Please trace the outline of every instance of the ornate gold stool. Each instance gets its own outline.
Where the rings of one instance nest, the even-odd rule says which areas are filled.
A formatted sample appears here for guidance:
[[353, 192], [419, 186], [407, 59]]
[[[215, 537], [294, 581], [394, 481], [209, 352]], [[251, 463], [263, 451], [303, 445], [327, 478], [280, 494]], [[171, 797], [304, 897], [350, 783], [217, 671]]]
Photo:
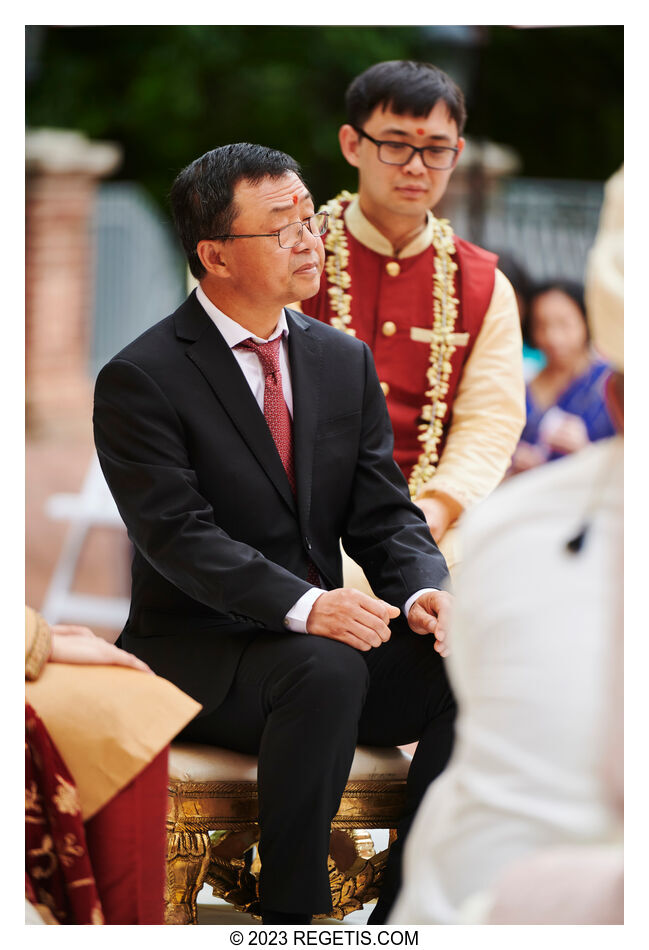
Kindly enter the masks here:
[[[212, 886], [214, 895], [222, 898], [239, 910], [259, 917], [260, 911], [257, 882], [260, 864], [254, 847], [259, 839], [257, 789], [257, 758], [228, 750], [196, 744], [172, 744], [169, 759], [169, 809], [167, 823], [168, 839], [165, 923], [170, 924], [197, 924], [196, 898], [205, 881]], [[338, 812], [333, 823], [328, 863], [333, 903], [332, 917], [339, 920], [377, 897], [389, 847], [376, 855], [370, 834], [360, 829], [390, 829], [390, 844], [403, 808], [406, 778], [411, 758], [398, 748], [389, 749], [358, 746]]]

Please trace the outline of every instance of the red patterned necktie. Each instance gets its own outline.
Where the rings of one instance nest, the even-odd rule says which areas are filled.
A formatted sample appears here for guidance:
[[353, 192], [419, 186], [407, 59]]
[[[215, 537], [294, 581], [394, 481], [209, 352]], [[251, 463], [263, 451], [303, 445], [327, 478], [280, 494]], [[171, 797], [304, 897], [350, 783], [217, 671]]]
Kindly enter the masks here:
[[[293, 454], [292, 421], [283, 393], [279, 356], [279, 351], [282, 335], [263, 344], [257, 344], [251, 339], [244, 340], [237, 346], [252, 350], [257, 354], [265, 377], [264, 402], [264, 415], [282, 461], [293, 495], [296, 494]], [[313, 563], [309, 558], [307, 581], [315, 586], [321, 586], [319, 575]]]
[[292, 420], [284, 398], [279, 358], [281, 335], [273, 340], [260, 345], [249, 339], [244, 340], [238, 347], [253, 350], [259, 358], [265, 379], [264, 400], [264, 415], [281, 459], [294, 495], [296, 491], [293, 458]]

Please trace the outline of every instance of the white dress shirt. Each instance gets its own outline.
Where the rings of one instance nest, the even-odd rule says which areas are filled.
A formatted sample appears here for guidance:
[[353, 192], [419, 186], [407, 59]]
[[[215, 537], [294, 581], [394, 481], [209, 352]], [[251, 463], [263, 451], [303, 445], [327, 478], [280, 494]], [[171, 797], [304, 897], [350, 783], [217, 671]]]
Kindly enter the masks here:
[[[287, 339], [289, 331], [284, 310], [280, 312], [275, 330], [267, 339], [258, 337], [223, 313], [207, 296], [199, 285], [196, 290], [197, 299], [228, 344], [243, 373], [262, 412], [264, 407], [265, 378], [258, 355], [254, 351], [238, 347], [246, 338], [262, 344], [282, 336], [279, 354], [283, 394], [292, 419], [293, 413], [293, 401]], [[294, 632], [307, 633], [306, 626], [311, 609], [316, 600], [325, 590], [312, 586], [290, 609], [284, 619], [285, 626]], [[403, 608], [406, 617], [414, 601], [430, 588], [418, 591], [409, 598]]]

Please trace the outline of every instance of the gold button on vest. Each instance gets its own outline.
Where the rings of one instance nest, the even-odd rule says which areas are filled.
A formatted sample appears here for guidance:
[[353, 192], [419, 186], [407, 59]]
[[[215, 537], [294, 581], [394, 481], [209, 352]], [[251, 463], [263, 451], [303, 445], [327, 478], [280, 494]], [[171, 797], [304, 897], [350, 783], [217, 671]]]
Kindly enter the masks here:
[[394, 261], [389, 261], [386, 265], [386, 271], [389, 276], [398, 276], [400, 272], [400, 266], [398, 262]]
[[388, 394], [390, 389], [389, 384], [385, 382], [381, 382], [380, 384], [383, 392], [386, 398]]
[[397, 328], [395, 323], [391, 321], [386, 321], [382, 326], [382, 334], [387, 337], [391, 337], [397, 332]]

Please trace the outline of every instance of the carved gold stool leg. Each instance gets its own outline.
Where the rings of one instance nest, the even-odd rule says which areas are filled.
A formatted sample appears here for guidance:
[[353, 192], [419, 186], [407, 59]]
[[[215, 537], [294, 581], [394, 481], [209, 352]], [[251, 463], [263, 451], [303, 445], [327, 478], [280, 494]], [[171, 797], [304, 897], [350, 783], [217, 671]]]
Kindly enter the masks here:
[[246, 860], [246, 853], [259, 841], [259, 829], [256, 825], [238, 832], [226, 832], [221, 834], [217, 843], [212, 841], [211, 859], [205, 880], [212, 887], [214, 896], [221, 898], [241, 912], [257, 917], [261, 916], [258, 888], [258, 878], [261, 864], [257, 855], [248, 869], [250, 862]]
[[203, 884], [210, 860], [210, 843], [209, 834], [202, 832], [174, 831], [168, 835], [167, 874], [165, 900], [165, 924], [197, 924], [196, 898]]
[[376, 854], [373, 840], [368, 830], [350, 829], [332, 829], [328, 866], [329, 878], [332, 895], [332, 910], [330, 916], [335, 919], [342, 920], [349, 914], [361, 909], [365, 903], [370, 903], [377, 900], [383, 877], [389, 849]]

